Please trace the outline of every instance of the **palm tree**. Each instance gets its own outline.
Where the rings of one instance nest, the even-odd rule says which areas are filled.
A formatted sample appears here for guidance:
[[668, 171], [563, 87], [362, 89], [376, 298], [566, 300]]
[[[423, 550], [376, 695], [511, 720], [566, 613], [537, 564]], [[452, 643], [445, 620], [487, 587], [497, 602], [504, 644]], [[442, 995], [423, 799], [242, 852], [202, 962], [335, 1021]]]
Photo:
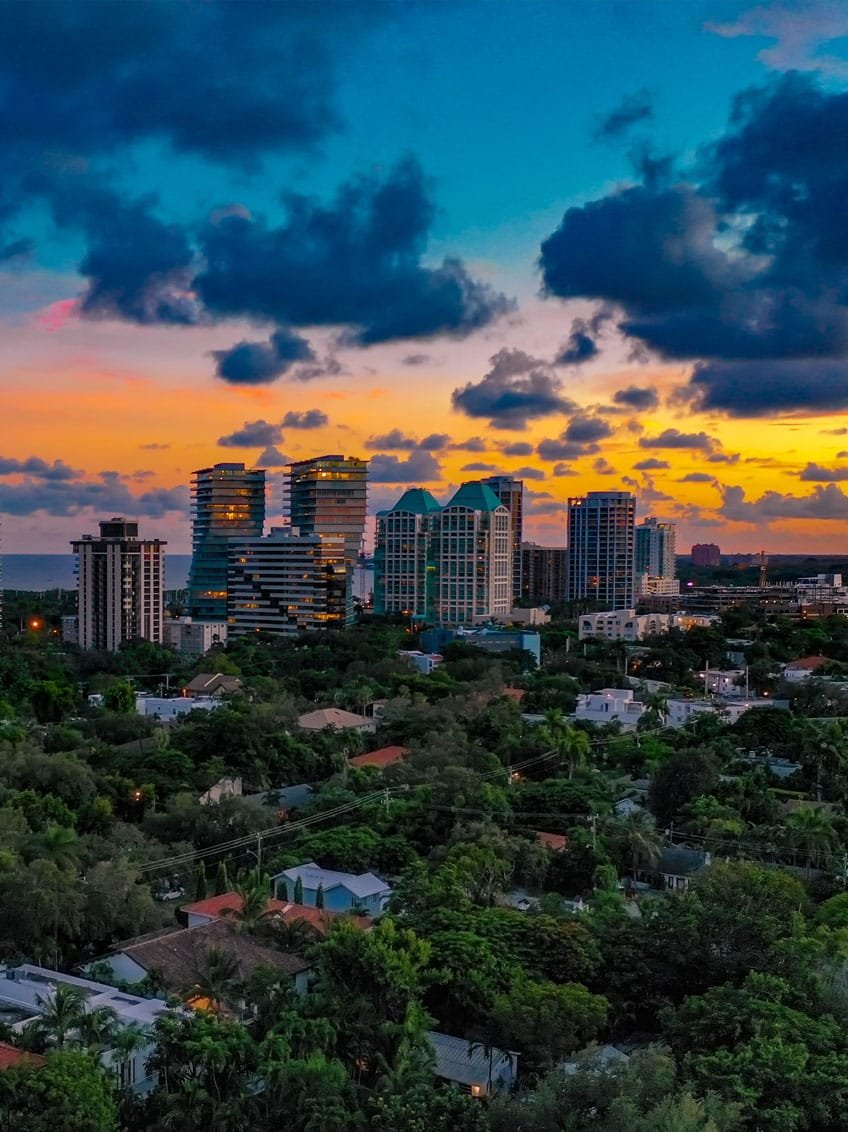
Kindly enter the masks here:
[[273, 937], [278, 946], [284, 951], [296, 954], [301, 954], [321, 938], [321, 933], [316, 927], [301, 917], [273, 919]]
[[241, 906], [222, 909], [222, 914], [234, 921], [237, 930], [254, 932], [261, 922], [269, 918], [273, 913], [267, 908], [270, 896], [270, 882], [268, 877], [260, 873], [258, 868], [247, 875], [245, 879], [234, 886], [234, 890], [241, 900]]
[[85, 1012], [86, 1000], [83, 990], [70, 984], [58, 983], [52, 996], [44, 998], [37, 997], [37, 1003], [42, 1008], [38, 1023], [44, 1037], [45, 1044], [63, 1048], [79, 1029]]
[[615, 821], [609, 828], [610, 838], [624, 857], [629, 857], [634, 881], [636, 881], [639, 863], [655, 864], [659, 857], [662, 849], [662, 838], [650, 816], [642, 812], [637, 811]]
[[832, 851], [837, 835], [827, 814], [819, 809], [806, 808], [797, 811], [787, 816], [786, 825], [789, 841], [793, 848], [807, 853], [807, 877], [811, 873], [813, 858], [818, 869], [822, 853], [827, 855]]
[[79, 861], [79, 840], [75, 831], [68, 827], [51, 822], [44, 830], [32, 836], [28, 844], [28, 849], [33, 857], [52, 861], [58, 868], [75, 870]]
[[552, 749], [567, 763], [569, 771], [568, 777], [572, 778], [576, 768], [584, 765], [589, 751], [589, 739], [585, 732], [576, 730], [564, 715], [560, 708], [553, 708], [546, 712], [538, 734], [544, 745]]
[[119, 1087], [124, 1088], [130, 1084], [126, 1069], [136, 1053], [152, 1043], [151, 1034], [137, 1024], [133, 1023], [117, 1031], [112, 1038], [111, 1045], [114, 1052], [112, 1065], [115, 1071]]
[[643, 699], [645, 711], [640, 718], [638, 726], [640, 730], [647, 730], [666, 726], [668, 715], [668, 701], [667, 696], [660, 692], [647, 694]]
[[80, 1044], [92, 1051], [102, 1052], [112, 1046], [118, 1029], [117, 1015], [111, 1007], [102, 1006], [89, 1011], [84, 1012], [78, 1023], [74, 1037], [75, 1044]]
[[238, 999], [241, 985], [238, 962], [234, 954], [214, 945], [209, 948], [197, 970], [197, 979], [191, 990], [195, 996], [207, 998], [211, 1001], [214, 1012], [219, 1014], [223, 1006], [229, 1006]]

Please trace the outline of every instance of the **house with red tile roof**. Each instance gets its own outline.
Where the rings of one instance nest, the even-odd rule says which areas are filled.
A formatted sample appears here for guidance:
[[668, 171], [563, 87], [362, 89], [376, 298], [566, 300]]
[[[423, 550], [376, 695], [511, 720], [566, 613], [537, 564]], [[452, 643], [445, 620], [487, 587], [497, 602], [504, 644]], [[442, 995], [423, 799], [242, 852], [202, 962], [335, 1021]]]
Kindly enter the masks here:
[[564, 851], [568, 845], [568, 837], [564, 835], [554, 833], [538, 831], [533, 831], [538, 843], [547, 848], [558, 851]]
[[0, 1042], [0, 1070], [11, 1068], [42, 1068], [46, 1063], [46, 1059], [41, 1055], [20, 1049], [5, 1042]]
[[[299, 921], [306, 923], [321, 935], [326, 935], [332, 923], [342, 917], [343, 914], [273, 898], [269, 898], [265, 909], [271, 919], [288, 923]], [[183, 906], [181, 910], [187, 916], [187, 926], [191, 928], [221, 919], [240, 911], [243, 903], [242, 897], [236, 891], [217, 895]], [[355, 916], [347, 918], [357, 925], [367, 929], [373, 923], [368, 917]]]
[[831, 659], [821, 656], [809, 656], [788, 662], [784, 665], [782, 677], [790, 682], [799, 682], [813, 676], [823, 667], [831, 663]]
[[352, 757], [348, 761], [351, 767], [372, 767], [381, 770], [404, 760], [409, 753], [409, 748], [395, 745], [385, 747], [363, 754]]

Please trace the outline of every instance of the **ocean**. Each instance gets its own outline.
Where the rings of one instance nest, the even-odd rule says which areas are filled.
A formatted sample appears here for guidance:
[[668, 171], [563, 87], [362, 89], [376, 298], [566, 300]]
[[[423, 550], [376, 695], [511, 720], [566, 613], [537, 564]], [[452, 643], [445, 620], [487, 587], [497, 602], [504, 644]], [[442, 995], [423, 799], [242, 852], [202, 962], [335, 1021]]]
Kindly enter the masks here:
[[[2, 575], [0, 585], [3, 589], [41, 592], [54, 589], [76, 590], [76, 579], [74, 573], [75, 555], [39, 555], [7, 554], [2, 556]], [[170, 590], [186, 588], [191, 555], [165, 554], [166, 588]]]

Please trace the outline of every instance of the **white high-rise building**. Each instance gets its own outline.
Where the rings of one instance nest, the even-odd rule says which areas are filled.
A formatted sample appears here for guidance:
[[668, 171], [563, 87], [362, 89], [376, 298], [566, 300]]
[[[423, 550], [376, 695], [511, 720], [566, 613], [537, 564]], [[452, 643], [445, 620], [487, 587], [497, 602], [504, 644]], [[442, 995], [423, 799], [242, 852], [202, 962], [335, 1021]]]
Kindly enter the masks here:
[[651, 515], [635, 528], [635, 567], [637, 596], [656, 594], [670, 595], [679, 593], [679, 583], [676, 579], [676, 527], [674, 523], [662, 522]]
[[568, 601], [590, 600], [612, 610], [632, 608], [634, 596], [634, 546], [635, 498], [630, 492], [588, 492], [585, 496], [569, 498], [567, 513], [567, 569], [566, 592]]
[[513, 576], [513, 542], [510, 512], [486, 485], [477, 480], [462, 485], [451, 500], [436, 516], [434, 527], [437, 573], [436, 612], [439, 622], [448, 625], [472, 624], [507, 615], [512, 607]]
[[123, 643], [141, 639], [162, 644], [164, 584], [164, 542], [157, 539], [139, 539], [137, 522], [117, 517], [100, 522], [100, 536], [85, 535], [71, 543], [77, 558], [78, 590], [78, 643], [81, 648], [117, 651]]
[[498, 499], [510, 511], [513, 564], [513, 600], [518, 601], [522, 595], [523, 580], [522, 575], [523, 507], [524, 481], [511, 476], [495, 475], [483, 478], [481, 482], [490, 488]]
[[433, 621], [437, 572], [434, 531], [441, 508], [430, 492], [421, 488], [408, 488], [392, 508], [377, 513], [374, 561], [374, 611], [380, 614], [401, 614], [425, 621]]

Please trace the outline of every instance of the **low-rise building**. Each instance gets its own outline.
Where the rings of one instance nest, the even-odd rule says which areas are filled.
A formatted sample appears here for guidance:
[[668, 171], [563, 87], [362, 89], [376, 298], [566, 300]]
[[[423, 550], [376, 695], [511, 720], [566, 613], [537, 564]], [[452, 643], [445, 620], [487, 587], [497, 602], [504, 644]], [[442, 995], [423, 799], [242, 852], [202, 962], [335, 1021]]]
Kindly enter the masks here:
[[625, 729], [632, 729], [636, 727], [645, 709], [643, 703], [634, 700], [633, 688], [624, 689], [604, 688], [595, 692], [578, 695], [577, 707], [574, 716], [577, 721], [601, 724], [618, 723]]
[[409, 749], [403, 746], [391, 745], [369, 752], [348, 758], [348, 765], [355, 768], [373, 768], [381, 770], [387, 767], [403, 761], [409, 755]]
[[[164, 1002], [121, 990], [100, 982], [27, 963], [0, 968], [0, 1017], [14, 1034], [20, 1034], [54, 1005], [58, 987], [73, 987], [85, 998], [85, 1010], [90, 1013], [104, 1006], [113, 1013], [116, 1027], [121, 1030], [130, 1027], [139, 1029], [144, 1033], [150, 1032], [159, 1017], [170, 1009]], [[155, 1078], [148, 1073], [147, 1062], [154, 1050], [153, 1040], [130, 1054], [119, 1053], [109, 1045], [99, 1053], [100, 1062], [105, 1069], [113, 1071], [120, 1086], [138, 1093], [146, 1093], [155, 1086]]]
[[210, 697], [165, 697], [136, 694], [136, 710], [137, 714], [164, 722], [171, 722], [195, 711], [202, 710], [213, 710], [221, 705], [221, 700]]
[[549, 611], [540, 607], [513, 607], [508, 616], [501, 619], [506, 624], [533, 626], [550, 624], [551, 618]]
[[423, 652], [419, 650], [400, 650], [398, 655], [407, 660], [421, 675], [429, 675], [443, 662], [444, 658], [440, 653]]
[[163, 623], [164, 644], [184, 655], [200, 656], [205, 654], [215, 647], [226, 646], [228, 626], [226, 620], [206, 621], [185, 617], [166, 618]]
[[307, 993], [311, 964], [301, 956], [283, 951], [247, 932], [238, 930], [231, 918], [218, 917], [183, 929], [168, 929], [130, 941], [98, 962], [108, 965], [116, 979], [129, 983], [137, 983], [153, 975], [165, 990], [181, 996], [188, 1005], [195, 1003], [202, 991], [211, 953], [224, 953], [232, 960], [234, 979], [242, 985], [261, 967], [270, 968], [278, 972], [282, 980], [289, 980], [298, 993]]
[[333, 707], [314, 710], [300, 715], [296, 723], [302, 730], [317, 731], [329, 728], [335, 728], [339, 730], [352, 730], [366, 732], [372, 732], [376, 730], [375, 719]]
[[536, 666], [541, 665], [541, 638], [539, 633], [518, 628], [506, 628], [486, 624], [477, 628], [439, 628], [426, 630], [419, 635], [423, 648], [437, 653], [453, 642], [462, 642], [492, 653], [502, 653], [516, 651], [527, 651], [533, 656]]
[[637, 614], [634, 608], [593, 613], [581, 614], [578, 620], [578, 635], [580, 640], [592, 638], [606, 640], [636, 642], [648, 637], [665, 634], [674, 628], [686, 632], [695, 627], [709, 627], [718, 619], [714, 616], [680, 611], [670, 613], [664, 612], [649, 612]]
[[725, 670], [711, 669], [706, 669], [698, 673], [699, 680], [703, 681], [704, 691], [709, 694], [732, 697], [745, 697], [746, 670], [742, 668]]
[[192, 698], [201, 698], [218, 697], [237, 694], [241, 690], [242, 682], [239, 677], [223, 673], [218, 672], [214, 673], [198, 673], [183, 689], [183, 695]]
[[[369, 918], [361, 916], [345, 916], [340, 913], [285, 901], [269, 898], [266, 905], [266, 912], [270, 921], [286, 923], [300, 922], [310, 926], [318, 936], [325, 936], [333, 923], [344, 918], [364, 930], [370, 927], [372, 922]], [[217, 895], [183, 906], [181, 910], [187, 918], [187, 927], [192, 928], [223, 919], [240, 911], [243, 906], [243, 899], [236, 891]]]
[[276, 897], [285, 899], [293, 897], [298, 880], [302, 888], [302, 903], [307, 906], [317, 906], [319, 902], [319, 888], [323, 896], [323, 907], [330, 911], [341, 912], [362, 911], [371, 916], [380, 915], [385, 909], [392, 894], [391, 886], [371, 872], [357, 875], [321, 868], [316, 862], [309, 862], [283, 871], [272, 878]]
[[511, 1051], [506, 1051], [482, 1042], [470, 1042], [465, 1039], [429, 1030], [426, 1035], [435, 1055], [434, 1073], [439, 1078], [457, 1086], [473, 1097], [481, 1099], [510, 1092], [515, 1082], [517, 1073], [518, 1053]]
[[798, 683], [817, 675], [820, 669], [831, 663], [830, 659], [822, 656], [809, 656], [791, 661], [784, 665], [782, 672], [783, 678], [792, 683]]

